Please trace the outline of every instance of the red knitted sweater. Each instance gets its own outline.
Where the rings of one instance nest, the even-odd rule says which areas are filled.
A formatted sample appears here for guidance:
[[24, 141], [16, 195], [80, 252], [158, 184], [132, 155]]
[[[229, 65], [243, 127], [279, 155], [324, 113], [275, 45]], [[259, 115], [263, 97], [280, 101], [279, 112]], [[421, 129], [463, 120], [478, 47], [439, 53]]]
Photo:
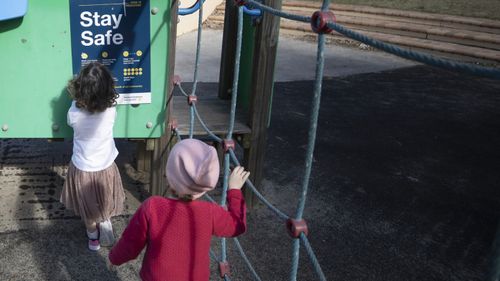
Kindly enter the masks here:
[[146, 245], [146, 250], [142, 264], [140, 275], [143, 280], [208, 280], [210, 275], [209, 270], [209, 252], [211, 236], [234, 237], [246, 231], [246, 207], [241, 191], [234, 189], [227, 192], [228, 211], [217, 205], [209, 202], [197, 200], [191, 202], [187, 202], [156, 196], [147, 199], [138, 209], [132, 218], [117, 244], [113, 247], [109, 254], [109, 258], [112, 264], [119, 265], [136, 258]]

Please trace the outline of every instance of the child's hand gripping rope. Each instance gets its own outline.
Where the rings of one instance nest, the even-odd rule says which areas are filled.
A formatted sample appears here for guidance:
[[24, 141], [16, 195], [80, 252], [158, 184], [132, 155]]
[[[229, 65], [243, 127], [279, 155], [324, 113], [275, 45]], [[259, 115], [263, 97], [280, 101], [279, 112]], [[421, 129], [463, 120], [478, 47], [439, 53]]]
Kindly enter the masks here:
[[245, 171], [243, 167], [242, 166], [238, 166], [233, 169], [233, 170], [230, 176], [229, 175], [228, 185], [229, 189], [241, 189], [248, 178], [250, 174], [250, 172], [249, 171]]

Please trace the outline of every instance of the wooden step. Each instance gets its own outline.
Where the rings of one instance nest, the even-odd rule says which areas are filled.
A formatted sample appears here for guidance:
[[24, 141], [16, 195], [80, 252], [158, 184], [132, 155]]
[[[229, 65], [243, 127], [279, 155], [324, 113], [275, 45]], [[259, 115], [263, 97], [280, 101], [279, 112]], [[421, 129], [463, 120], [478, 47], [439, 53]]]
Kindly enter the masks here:
[[[208, 96], [204, 97], [200, 97], [200, 101], [196, 106], [199, 114], [203, 119], [208, 128], [215, 134], [221, 136], [225, 136], [227, 132], [230, 110], [230, 100], [222, 100], [216, 97]], [[183, 136], [189, 134], [190, 122], [189, 107], [184, 96], [174, 96], [171, 117], [176, 119], [178, 123], [178, 127], [177, 127], [179, 134]], [[235, 121], [233, 132], [236, 135], [242, 135], [251, 133], [251, 129], [247, 126], [245, 121], [246, 116], [244, 110], [238, 110]], [[207, 134], [201, 124], [196, 120], [193, 129], [194, 135], [202, 136]]]

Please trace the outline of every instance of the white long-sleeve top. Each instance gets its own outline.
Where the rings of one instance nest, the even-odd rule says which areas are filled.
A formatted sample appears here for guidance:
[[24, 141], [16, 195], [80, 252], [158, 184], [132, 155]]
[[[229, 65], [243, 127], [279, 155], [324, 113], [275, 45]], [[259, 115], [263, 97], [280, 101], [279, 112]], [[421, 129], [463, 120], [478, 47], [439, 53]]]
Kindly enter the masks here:
[[116, 108], [112, 107], [108, 108], [103, 112], [90, 113], [83, 109], [77, 108], [74, 100], [67, 114], [67, 119], [68, 125], [72, 127], [74, 131], [73, 146], [73, 154], [71, 160], [76, 167], [81, 170], [90, 172], [103, 170], [109, 167], [114, 161], [118, 155], [113, 136], [113, 128], [116, 117]]

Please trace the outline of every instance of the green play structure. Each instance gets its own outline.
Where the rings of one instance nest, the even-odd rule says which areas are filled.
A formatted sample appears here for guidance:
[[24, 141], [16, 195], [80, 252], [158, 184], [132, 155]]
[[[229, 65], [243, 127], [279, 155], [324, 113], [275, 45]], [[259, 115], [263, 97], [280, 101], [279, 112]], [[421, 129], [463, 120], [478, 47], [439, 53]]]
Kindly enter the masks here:
[[[83, 64], [89, 61], [96, 60], [109, 65], [117, 79], [117, 90], [125, 103], [117, 105], [118, 116], [114, 134], [117, 138], [159, 138], [165, 130], [166, 95], [170, 63], [168, 53], [171, 25], [170, 1], [151, 0], [133, 1], [128, 0], [115, 3], [107, 3], [96, 0], [50, 0], [38, 1], [16, 0], [0, 1], [0, 60], [2, 64], [0, 71], [0, 138], [61, 138], [72, 137], [72, 130], [66, 123], [66, 114], [71, 101], [66, 90], [66, 84]], [[127, 89], [135, 90], [139, 88], [145, 89], [129, 93]], [[120, 29], [132, 31], [121, 34]], [[142, 44], [143, 48], [135, 47]]]

